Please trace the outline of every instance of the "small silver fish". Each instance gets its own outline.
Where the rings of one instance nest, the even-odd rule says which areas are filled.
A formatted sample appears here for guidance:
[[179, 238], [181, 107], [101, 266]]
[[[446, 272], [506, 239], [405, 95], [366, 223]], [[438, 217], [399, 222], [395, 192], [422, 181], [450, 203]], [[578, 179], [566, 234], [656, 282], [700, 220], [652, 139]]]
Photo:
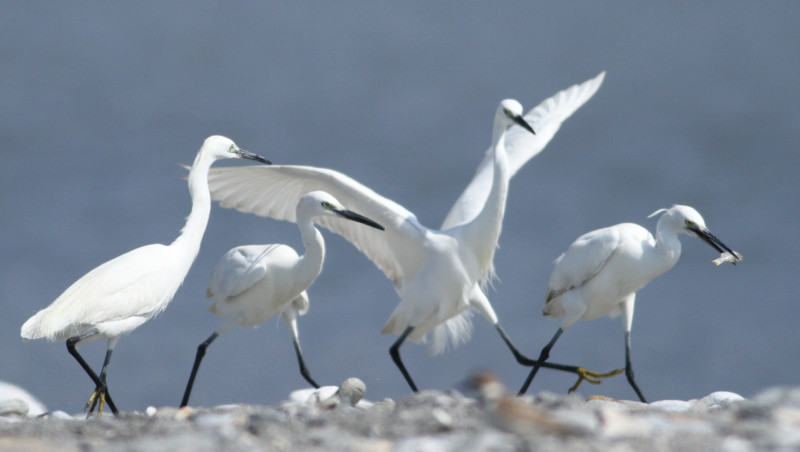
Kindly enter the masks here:
[[732, 253], [726, 252], [722, 253], [719, 258], [712, 261], [714, 264], [719, 265], [726, 262], [730, 262], [734, 264], [734, 265], [743, 260], [743, 256], [739, 253], [734, 251], [735, 255], [730, 254]]

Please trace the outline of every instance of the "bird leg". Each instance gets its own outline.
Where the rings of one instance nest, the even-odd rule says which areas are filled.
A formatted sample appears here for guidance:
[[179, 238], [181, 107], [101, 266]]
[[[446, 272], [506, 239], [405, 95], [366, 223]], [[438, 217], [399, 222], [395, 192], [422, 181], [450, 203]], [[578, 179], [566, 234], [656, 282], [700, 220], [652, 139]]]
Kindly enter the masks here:
[[576, 372], [578, 375], [578, 379], [574, 385], [568, 390], [569, 394], [577, 390], [579, 386], [583, 381], [587, 381], [592, 384], [599, 384], [603, 382], [599, 379], [615, 376], [625, 371], [626, 370], [621, 368], [605, 373], [600, 373], [589, 371], [585, 368], [579, 367]]
[[102, 369], [99, 378], [102, 382], [102, 386], [97, 386], [95, 390], [85, 405], [84, 409], [87, 413], [87, 419], [94, 411], [96, 406], [98, 415], [102, 414], [103, 407], [106, 401], [106, 396], [108, 392], [106, 381], [107, 368], [110, 362], [113, 351], [113, 348], [108, 348], [107, 351]]
[[98, 408], [97, 412], [98, 416], [102, 414], [103, 407], [105, 403], [106, 399], [106, 392], [97, 387], [88, 400], [85, 405], [84, 410], [86, 413], [86, 418], [88, 419], [94, 411], [96, 406]]
[[525, 381], [518, 394], [519, 395], [524, 395], [532, 381], [542, 364], [549, 358], [549, 354], [550, 350], [554, 344], [563, 332], [563, 329], [559, 328], [554, 336], [542, 350], [538, 359]]
[[399, 369], [409, 385], [413, 392], [418, 392], [418, 389], [404, 365], [399, 354], [399, 348], [414, 328], [413, 326], [409, 326], [400, 336], [390, 348], [390, 355], [394, 363]]
[[625, 370], [626, 377], [629, 383], [639, 398], [641, 402], [646, 403], [647, 402], [641, 391], [635, 381], [634, 377], [634, 373], [631, 362], [630, 355], [630, 331], [625, 331], [625, 336], [626, 365]]
[[297, 337], [295, 336], [293, 339], [293, 343], [300, 369], [301, 374], [307, 382], [317, 389], [320, 387], [311, 376], [305, 364]]
[[[70, 337], [66, 342], [68, 351], [76, 360], [96, 385], [95, 391], [87, 404], [91, 404], [93, 400], [98, 396], [98, 391], [104, 403], [108, 405], [114, 415], [118, 415], [118, 411], [109, 393], [104, 380], [105, 376], [104, 372], [102, 381], [86, 362], [76, 349], [76, 345], [82, 341], [98, 334], [97, 329], [93, 329], [88, 332], [81, 335]], [[106, 359], [109, 359], [109, 353], [107, 352]], [[92, 413], [90, 412], [87, 417]]]
[[216, 331], [198, 346], [195, 360], [193, 366], [180, 406], [181, 408], [187, 406], [193, 385], [201, 362], [205, 354], [207, 348], [219, 335]]
[[617, 375], [625, 370], [623, 369], [616, 369], [610, 372], [604, 373], [600, 373], [588, 370], [582, 367], [564, 365], [556, 363], [550, 363], [540, 360], [532, 360], [521, 354], [511, 342], [499, 323], [494, 326], [503, 340], [511, 351], [519, 364], [526, 366], [537, 366], [574, 373], [578, 374], [578, 381], [569, 389], [569, 393], [575, 391], [583, 380], [587, 381], [593, 384], [598, 384], [602, 383], [601, 379]]
[[526, 366], [533, 366], [538, 364], [538, 362], [530, 359], [525, 356], [519, 352], [517, 348], [512, 343], [502, 327], [497, 323], [495, 327], [504, 342], [510, 350], [519, 364]]

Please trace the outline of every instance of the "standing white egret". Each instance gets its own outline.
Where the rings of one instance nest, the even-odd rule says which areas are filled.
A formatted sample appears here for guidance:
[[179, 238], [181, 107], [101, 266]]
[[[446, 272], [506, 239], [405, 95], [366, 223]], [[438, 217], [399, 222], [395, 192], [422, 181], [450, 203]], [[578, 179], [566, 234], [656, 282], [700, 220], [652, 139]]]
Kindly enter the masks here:
[[[448, 342], [458, 343], [467, 340], [471, 332], [469, 320], [461, 315], [469, 308], [475, 308], [491, 322], [519, 361], [529, 365], [533, 363], [518, 352], [500, 327], [497, 317], [479, 283], [486, 283], [493, 274], [492, 263], [501, 228], [509, 179], [528, 160], [542, 150], [565, 120], [595, 93], [603, 79], [601, 74], [595, 78], [558, 93], [543, 102], [523, 118], [521, 105], [513, 100], [504, 100], [497, 109], [493, 131], [493, 142], [473, 179], [448, 215], [442, 230], [430, 229], [420, 224], [412, 212], [343, 174], [329, 169], [300, 166], [275, 166], [257, 169], [245, 168], [211, 170], [209, 181], [213, 199], [220, 201], [221, 206], [287, 221], [296, 221], [293, 208], [300, 196], [311, 190], [323, 190], [332, 194], [346, 204], [375, 219], [387, 228], [385, 233], [350, 226], [340, 220], [325, 218], [319, 224], [345, 237], [377, 265], [393, 283], [401, 301], [381, 332], [400, 335], [389, 351], [412, 390], [417, 388], [400, 359], [399, 347], [406, 339], [423, 340], [428, 332], [434, 329], [432, 351], [441, 352]], [[581, 368], [545, 363], [545, 366], [578, 373], [583, 377], [601, 376]], [[530, 123], [538, 130], [534, 136]]]
[[[680, 257], [682, 247], [677, 235], [682, 233], [703, 240], [721, 253], [730, 253], [734, 264], [741, 260], [741, 255], [737, 254], [709, 232], [702, 217], [696, 210], [688, 206], [676, 205], [668, 209], [660, 209], [649, 216], [662, 214], [657, 224], [655, 238], [644, 228], [634, 223], [624, 223], [586, 233], [571, 244], [567, 251], [555, 260], [547, 291], [543, 315], [550, 318], [563, 318], [560, 328], [541, 352], [537, 363], [545, 362], [554, 343], [566, 329], [578, 320], [588, 320], [608, 315], [613, 316], [622, 315], [624, 331], [626, 367], [625, 371], [628, 381], [642, 402], [646, 400], [635, 381], [630, 356], [630, 337], [636, 292], [644, 287], [648, 282], [672, 268]], [[538, 370], [539, 366], [535, 364], [519, 392], [525, 393]]]
[[195, 360], [180, 407], [187, 406], [198, 369], [208, 346], [222, 333], [238, 325], [255, 326], [280, 313], [289, 327], [302, 376], [315, 388], [320, 387], [311, 377], [304, 362], [299, 344], [296, 317], [307, 312], [309, 305], [306, 289], [312, 284], [322, 270], [325, 254], [325, 244], [322, 236], [313, 223], [317, 219], [328, 216], [342, 218], [367, 225], [382, 231], [382, 226], [363, 216], [347, 209], [330, 194], [320, 191], [315, 191], [302, 196], [296, 207], [297, 223], [306, 252], [301, 256], [290, 246], [278, 244], [239, 246], [228, 251], [219, 261], [211, 275], [207, 295], [215, 297], [214, 303], [209, 307], [209, 311], [223, 318], [222, 324], [211, 336], [198, 346]]
[[[108, 404], [114, 414], [118, 412], [109, 394], [106, 383], [106, 373], [114, 348], [122, 335], [129, 333], [165, 309], [182, 283], [199, 251], [211, 208], [207, 177], [209, 168], [214, 161], [227, 158], [243, 158], [270, 164], [262, 157], [242, 150], [229, 139], [221, 136], [211, 136], [205, 140], [197, 155], [188, 177], [189, 190], [192, 200], [192, 209], [178, 238], [169, 245], [153, 244], [134, 249], [95, 268], [74, 283], [51, 304], [26, 321], [21, 328], [21, 337], [25, 340], [44, 338], [51, 340], [66, 340], [68, 350], [97, 386], [87, 403], [88, 417], [98, 406], [98, 414], [102, 413], [104, 403]], [[99, 378], [77, 351], [75, 347], [102, 338], [108, 338], [108, 347]]]

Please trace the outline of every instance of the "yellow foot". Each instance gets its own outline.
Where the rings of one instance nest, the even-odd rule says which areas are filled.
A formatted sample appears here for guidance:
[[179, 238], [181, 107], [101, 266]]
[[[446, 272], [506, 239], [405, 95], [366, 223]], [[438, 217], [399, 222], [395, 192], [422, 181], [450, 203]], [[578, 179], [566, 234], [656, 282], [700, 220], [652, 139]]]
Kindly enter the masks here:
[[610, 372], [604, 373], [599, 373], [591, 371], [581, 367], [582, 368], [578, 368], [578, 373], [579, 377], [575, 384], [570, 388], [568, 392], [571, 393], [577, 390], [580, 384], [585, 380], [593, 384], [600, 384], [601, 380], [600, 379], [614, 376], [624, 372], [625, 369], [617, 369]]
[[93, 413], [96, 407], [97, 409], [97, 414], [99, 417], [102, 413], [105, 402], [105, 391], [96, 388], [90, 397], [85, 406], [85, 411], [87, 411], [86, 418], [88, 419]]

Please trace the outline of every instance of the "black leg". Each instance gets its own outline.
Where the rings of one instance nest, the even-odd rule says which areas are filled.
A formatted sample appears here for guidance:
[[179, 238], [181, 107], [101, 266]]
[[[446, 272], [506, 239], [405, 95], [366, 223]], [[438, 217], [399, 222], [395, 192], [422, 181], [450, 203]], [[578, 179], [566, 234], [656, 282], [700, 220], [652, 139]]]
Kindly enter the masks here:
[[[95, 328], [81, 335], [70, 337], [66, 342], [68, 351], [76, 360], [96, 385], [95, 396], [104, 392], [105, 403], [111, 408], [113, 415], [118, 415], [118, 411], [109, 394], [105, 382], [105, 369], [110, 358], [110, 352], [106, 353], [106, 362], [103, 369], [103, 379], [97, 376], [96, 374], [77, 351], [76, 346], [79, 342], [99, 334]], [[97, 390], [102, 390], [99, 394]]]
[[501, 326], [498, 322], [495, 327], [504, 342], [510, 350], [515, 358], [519, 364], [527, 366], [533, 366], [539, 363], [535, 361], [531, 360], [525, 356], [520, 353], [510, 340]]
[[195, 360], [193, 366], [180, 406], [181, 408], [189, 404], [188, 403], [192, 388], [201, 362], [205, 354], [207, 347], [220, 335], [215, 331], [211, 336], [198, 346]]
[[542, 350], [536, 364], [533, 367], [520, 390], [518, 395], [522, 395], [526, 392], [532, 381], [539, 369], [541, 365], [540, 363], [544, 363], [549, 357], [549, 353], [554, 344], [563, 332], [563, 329], [559, 328], [553, 337], [548, 343]]
[[[519, 364], [526, 366], [537, 366], [574, 373], [581, 373], [586, 370], [577, 366], [572, 366], [533, 360], [520, 353], [516, 347], [512, 343], [500, 325], [496, 323], [495, 327]], [[587, 372], [593, 375], [593, 372]]]
[[303, 358], [298, 340], [293, 337], [293, 343], [300, 369], [300, 372], [304, 379], [315, 388], [319, 388], [320, 387], [314, 380], [310, 375], [310, 372], [308, 371]]
[[634, 376], [634, 372], [632, 366], [630, 355], [630, 331], [625, 331], [625, 344], [626, 364], [625, 371], [626, 377], [629, 383], [639, 398], [641, 402], [646, 403], [647, 402], [641, 391], [635, 381]]
[[99, 378], [102, 383], [102, 387], [98, 386], [93, 394], [87, 402], [84, 410], [87, 412], [87, 418], [93, 413], [96, 406], [98, 409], [98, 415], [102, 413], [103, 407], [109, 394], [106, 379], [107, 370], [113, 353], [113, 348], [109, 346], [107, 350], [105, 358]]
[[414, 327], [409, 326], [400, 336], [394, 344], [390, 348], [390, 356], [405, 378], [413, 392], [418, 392], [418, 389], [404, 365], [399, 354], [399, 348], [405, 340], [409, 334], [413, 331]]
[[525, 366], [533, 366], [538, 365], [542, 367], [578, 374], [579, 378], [575, 384], [570, 388], [569, 392], [575, 391], [582, 381], [586, 380], [593, 384], [601, 384], [601, 378], [611, 377], [624, 371], [624, 369], [617, 369], [610, 372], [600, 373], [588, 370], [582, 367], [565, 365], [556, 363], [544, 362], [532, 360], [521, 354], [512, 343], [500, 325], [496, 323], [495, 327], [498, 332], [505, 343], [511, 351], [518, 363]]

